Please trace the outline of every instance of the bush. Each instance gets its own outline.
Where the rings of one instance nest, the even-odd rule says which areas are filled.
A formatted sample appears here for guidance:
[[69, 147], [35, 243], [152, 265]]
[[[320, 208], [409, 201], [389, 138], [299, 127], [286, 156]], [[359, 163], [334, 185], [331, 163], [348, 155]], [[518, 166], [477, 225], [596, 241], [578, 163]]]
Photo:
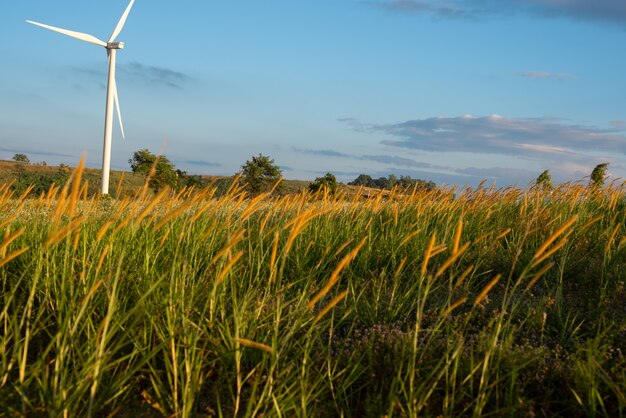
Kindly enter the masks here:
[[606, 172], [610, 163], [603, 163], [597, 165], [593, 170], [590, 176], [590, 186], [593, 188], [601, 188], [603, 185], [607, 176]]
[[550, 170], [545, 170], [539, 175], [535, 181], [535, 186], [540, 188], [553, 189], [552, 177], [549, 171]]
[[279, 167], [274, 164], [274, 160], [267, 156], [260, 154], [258, 156], [254, 156], [243, 165], [242, 164], [241, 178], [247, 190], [253, 194], [257, 194], [271, 190], [282, 177], [282, 172]]
[[436, 186], [435, 182], [418, 179], [414, 179], [409, 176], [401, 176], [398, 178], [392, 174], [387, 177], [380, 177], [377, 179], [373, 179], [370, 175], [361, 174], [353, 181], [347, 184], [357, 186], [361, 186], [380, 189], [391, 189], [394, 187], [401, 187], [407, 189], [415, 187], [424, 188], [428, 190], [433, 190]]
[[33, 189], [31, 190], [30, 195], [35, 196], [41, 195], [43, 193], [48, 191], [53, 184], [57, 186], [64, 186], [70, 176], [70, 172], [59, 171], [52, 174], [45, 174], [21, 172], [17, 174], [14, 182], [11, 187], [14, 192], [18, 195], [22, 195], [28, 187], [32, 185]]
[[133, 153], [133, 158], [128, 160], [133, 172], [143, 174], [148, 176], [154, 166], [156, 170], [150, 181], [150, 185], [155, 192], [166, 186], [176, 190], [179, 182], [177, 171], [173, 163], [170, 162], [168, 158], [162, 155], [157, 156], [146, 149], [142, 149]]
[[326, 189], [331, 194], [335, 194], [338, 188], [338, 184], [335, 176], [331, 173], [327, 173], [322, 177], [316, 178], [314, 182], [309, 185], [310, 192], [315, 192]]
[[17, 162], [28, 163], [30, 163], [30, 161], [26, 154], [24, 154], [18, 153], [14, 155], [12, 159]]

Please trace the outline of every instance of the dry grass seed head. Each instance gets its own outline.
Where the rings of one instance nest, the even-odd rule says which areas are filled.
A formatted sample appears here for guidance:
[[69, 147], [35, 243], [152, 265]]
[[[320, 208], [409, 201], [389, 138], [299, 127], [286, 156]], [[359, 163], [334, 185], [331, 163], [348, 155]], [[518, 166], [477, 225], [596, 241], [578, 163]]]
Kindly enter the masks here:
[[502, 276], [501, 274], [498, 274], [495, 278], [488, 283], [479, 294], [474, 302], [474, 306], [475, 306], [479, 305], [482, 300], [487, 296], [492, 289], [500, 280]]
[[358, 253], [365, 244], [368, 237], [365, 237], [352, 251], [343, 258], [334, 270], [331, 275], [326, 285], [313, 298], [308, 304], [309, 309], [313, 309], [313, 308], [318, 301], [325, 296], [338, 281], [340, 276], [341, 271], [356, 257]]

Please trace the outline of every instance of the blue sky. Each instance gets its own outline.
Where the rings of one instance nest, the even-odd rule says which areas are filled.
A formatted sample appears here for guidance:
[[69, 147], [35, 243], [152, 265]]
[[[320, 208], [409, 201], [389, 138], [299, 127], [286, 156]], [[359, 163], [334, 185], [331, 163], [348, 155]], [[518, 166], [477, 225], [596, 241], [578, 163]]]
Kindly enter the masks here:
[[[126, 170], [133, 151], [143, 148], [165, 153], [179, 168], [195, 174], [233, 175], [250, 156], [262, 153], [273, 157], [288, 179], [313, 179], [329, 171], [348, 182], [362, 172], [377, 177], [395, 173], [449, 184], [474, 185], [485, 179], [499, 186], [525, 185], [545, 169], [550, 169], [556, 181], [578, 180], [588, 175], [596, 164], [609, 161], [611, 175], [626, 178], [626, 2], [622, 0], [371, 0], [260, 1], [193, 0], [181, 1], [137, 0], [119, 39], [127, 45], [118, 55], [118, 86], [127, 137], [123, 140], [116, 129], [113, 140], [112, 168]], [[88, 166], [101, 166], [107, 64], [105, 49], [26, 24], [25, 18], [107, 39], [128, 3], [124, 0], [93, 1], [79, 0], [22, 0], [4, 4], [0, 16], [0, 138], [0, 159], [10, 159], [16, 152], [27, 153], [31, 160], [74, 165], [86, 151]]]

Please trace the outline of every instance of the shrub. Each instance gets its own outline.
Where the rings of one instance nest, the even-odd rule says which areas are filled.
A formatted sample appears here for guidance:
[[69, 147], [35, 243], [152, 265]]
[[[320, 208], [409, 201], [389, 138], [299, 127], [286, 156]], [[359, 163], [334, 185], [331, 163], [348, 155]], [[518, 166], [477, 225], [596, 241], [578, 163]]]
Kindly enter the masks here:
[[328, 172], [322, 177], [316, 178], [314, 182], [309, 185], [309, 190], [312, 192], [316, 192], [320, 190], [326, 189], [329, 193], [334, 194], [336, 193], [338, 185], [336, 178], [332, 173]]
[[26, 154], [18, 153], [14, 155], [12, 159], [17, 162], [30, 163], [30, 161], [27, 155]]
[[128, 160], [133, 172], [143, 174], [148, 176], [154, 166], [155, 168], [155, 173], [150, 179], [150, 185], [155, 192], [166, 186], [175, 190], [178, 186], [179, 181], [176, 169], [173, 163], [170, 162], [168, 158], [162, 155], [157, 156], [146, 149], [142, 149], [133, 153], [133, 158]]
[[553, 189], [552, 177], [549, 171], [550, 170], [544, 170], [537, 178], [535, 181], [535, 186], [537, 187], [549, 189]]
[[247, 190], [253, 194], [269, 191], [282, 177], [282, 172], [280, 168], [274, 164], [274, 160], [267, 156], [260, 154], [258, 156], [254, 156], [243, 165], [242, 166], [241, 177]]
[[590, 176], [590, 181], [589, 185], [593, 188], [598, 188], [602, 187], [604, 183], [607, 176], [606, 172], [610, 163], [603, 163], [597, 165], [593, 170]]

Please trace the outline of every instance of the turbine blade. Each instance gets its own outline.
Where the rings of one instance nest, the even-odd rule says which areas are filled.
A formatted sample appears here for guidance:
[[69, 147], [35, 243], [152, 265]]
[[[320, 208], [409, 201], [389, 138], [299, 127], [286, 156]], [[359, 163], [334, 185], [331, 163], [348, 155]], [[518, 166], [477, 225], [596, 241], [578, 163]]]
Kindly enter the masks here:
[[112, 34], [109, 40], [109, 42], [113, 42], [115, 39], [119, 34], [123, 28], [125, 24], [127, 18], [130, 12], [135, 0], [131, 0], [125, 11]]
[[117, 80], [113, 79], [113, 85], [112, 85], [114, 97], [115, 105], [117, 113], [119, 123], [122, 136], [123, 139], [125, 139], [125, 133], [122, 121], [121, 111], [120, 109], [118, 93], [117, 88], [116, 81]]
[[107, 47], [107, 43], [91, 35], [83, 33], [68, 30], [28, 20], [26, 21], [28, 23], [48, 29], [71, 37], [103, 47]]

